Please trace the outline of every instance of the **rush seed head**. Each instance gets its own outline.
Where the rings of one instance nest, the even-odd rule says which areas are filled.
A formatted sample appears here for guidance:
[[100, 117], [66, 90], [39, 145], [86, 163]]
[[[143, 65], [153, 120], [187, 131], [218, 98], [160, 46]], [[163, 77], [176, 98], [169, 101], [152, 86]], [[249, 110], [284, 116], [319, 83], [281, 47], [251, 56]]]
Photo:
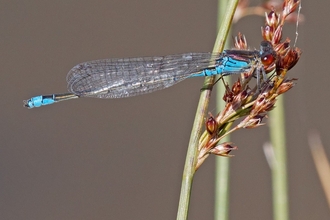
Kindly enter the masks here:
[[[225, 108], [215, 116], [209, 117], [206, 122], [206, 132], [200, 137], [199, 155], [196, 170], [210, 154], [229, 157], [232, 150], [238, 148], [231, 143], [226, 142], [221, 143], [223, 137], [241, 128], [255, 128], [261, 126], [264, 118], [267, 118], [267, 113], [275, 108], [276, 101], [278, 96], [283, 94], [292, 88], [295, 84], [296, 79], [287, 79], [286, 75], [289, 70], [296, 65], [301, 55], [301, 50], [298, 48], [290, 48], [290, 39], [286, 38], [282, 43], [282, 31], [286, 18], [292, 14], [298, 6], [300, 2], [299, 0], [284, 0], [281, 13], [276, 13], [275, 8], [271, 6], [271, 11], [266, 16], [265, 25], [262, 29], [262, 36], [264, 40], [262, 48], [266, 52], [269, 48], [269, 53], [263, 53], [266, 56], [260, 58], [260, 62], [256, 68], [250, 71], [243, 73], [239, 79], [233, 83], [231, 87], [225, 83], [226, 89], [223, 99], [226, 103]], [[240, 32], [235, 39], [235, 47], [245, 51], [248, 47], [246, 39]], [[259, 81], [260, 86], [251, 85], [252, 80], [256, 75], [256, 71], [262, 72], [269, 75]]]

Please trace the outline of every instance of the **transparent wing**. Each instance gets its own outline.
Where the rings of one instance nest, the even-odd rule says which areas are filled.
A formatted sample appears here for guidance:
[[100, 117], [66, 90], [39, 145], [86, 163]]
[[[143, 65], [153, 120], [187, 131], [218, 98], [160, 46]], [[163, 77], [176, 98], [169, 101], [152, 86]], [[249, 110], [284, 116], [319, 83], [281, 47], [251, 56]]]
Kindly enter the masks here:
[[70, 70], [67, 76], [68, 90], [73, 93], [79, 96], [84, 96], [102, 98], [118, 98], [134, 96], [148, 93], [169, 87], [185, 79], [194, 73], [199, 72], [206, 68], [210, 67], [210, 63], [214, 63], [222, 54], [200, 53], [185, 53], [187, 54], [172, 55], [160, 57], [151, 57], [131, 58], [98, 60], [82, 63], [77, 65]]

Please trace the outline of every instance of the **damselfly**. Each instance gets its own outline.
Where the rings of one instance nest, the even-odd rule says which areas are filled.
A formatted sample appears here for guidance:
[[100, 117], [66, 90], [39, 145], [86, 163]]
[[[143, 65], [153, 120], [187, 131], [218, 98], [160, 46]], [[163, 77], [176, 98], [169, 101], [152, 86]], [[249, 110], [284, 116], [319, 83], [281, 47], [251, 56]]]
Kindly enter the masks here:
[[230, 50], [226, 50], [222, 53], [213, 54], [211, 53], [189, 53], [174, 55], [155, 57], [130, 58], [97, 60], [81, 63], [72, 68], [67, 75], [67, 81], [69, 93], [36, 96], [24, 101], [24, 106], [30, 108], [43, 106], [66, 100], [83, 97], [108, 98], [118, 98], [129, 97], [148, 93], [169, 87], [187, 78], [204, 76], [241, 74], [253, 70], [258, 78], [261, 73], [265, 75], [265, 71], [264, 66], [269, 64], [275, 60], [275, 54], [271, 43], [267, 41], [263, 41], [259, 50], [240, 50], [236, 49]]

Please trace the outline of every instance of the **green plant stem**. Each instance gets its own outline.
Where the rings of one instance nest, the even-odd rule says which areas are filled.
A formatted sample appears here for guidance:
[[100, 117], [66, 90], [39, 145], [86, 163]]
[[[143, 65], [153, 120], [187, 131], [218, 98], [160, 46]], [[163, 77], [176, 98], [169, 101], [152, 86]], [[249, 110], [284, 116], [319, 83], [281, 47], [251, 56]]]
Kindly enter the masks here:
[[276, 103], [276, 108], [270, 112], [271, 123], [270, 124], [270, 137], [271, 141], [274, 151], [274, 156], [271, 168], [272, 176], [273, 200], [273, 210], [274, 220], [285, 220], [289, 219], [288, 206], [288, 193], [287, 172], [286, 149], [285, 127], [284, 112], [284, 102], [282, 97], [279, 97]]
[[[215, 190], [214, 213], [214, 220], [224, 220], [228, 219], [229, 215], [229, 190], [230, 172], [229, 167], [230, 169], [230, 162], [229, 158], [223, 157], [215, 157]], [[225, 92], [225, 88], [221, 82], [216, 85], [216, 107], [217, 111], [215, 112], [219, 112], [224, 108], [226, 103], [222, 101], [222, 97]], [[218, 0], [218, 29], [222, 21], [222, 19], [226, 12], [226, 8], [228, 1], [226, 0]], [[230, 136], [228, 135], [222, 139], [222, 142], [230, 142]], [[225, 48], [228, 48], [228, 39], [225, 44]], [[230, 76], [226, 80], [230, 85]]]
[[[210, 98], [211, 92], [211, 87], [210, 89], [206, 89], [201, 92], [199, 103], [197, 109], [193, 126], [188, 147], [184, 169], [179, 203], [178, 207], [177, 220], [183, 220], [187, 219], [188, 214], [190, 197], [192, 185], [193, 177], [195, 172], [195, 168], [197, 161], [198, 151], [197, 151], [199, 139], [202, 129], [204, 125], [204, 120], [205, 114], [207, 110]], [[236, 7], [238, 3], [238, 0], [233, 0], [228, 3], [227, 8], [227, 12], [223, 18], [223, 22], [219, 30], [215, 44], [212, 52], [221, 52], [223, 48], [231, 23]], [[203, 88], [206, 86], [213, 85], [215, 77], [206, 77]]]

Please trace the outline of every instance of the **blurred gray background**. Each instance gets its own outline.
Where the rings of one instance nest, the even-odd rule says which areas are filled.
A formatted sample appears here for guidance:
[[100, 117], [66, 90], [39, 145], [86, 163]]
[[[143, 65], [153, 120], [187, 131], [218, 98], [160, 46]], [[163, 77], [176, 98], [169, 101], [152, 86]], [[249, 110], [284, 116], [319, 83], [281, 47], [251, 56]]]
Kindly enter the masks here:
[[[198, 1], [179, 0], [153, 1], [149, 0], [131, 1], [124, 0], [94, 1], [34, 1], [0, 0], [1, 87], [0, 204], [1, 219], [49, 220], [66, 219], [175, 219], [176, 215], [183, 168], [187, 146], [203, 79], [189, 79], [174, 87], [147, 95], [127, 99], [107, 100], [83, 98], [31, 110], [22, 107], [22, 101], [36, 95], [66, 92], [66, 73], [75, 65], [84, 61], [105, 58], [162, 55], [190, 52], [204, 52], [211, 51], [215, 40], [217, 4], [214, 0]], [[290, 206], [290, 219], [330, 219], [330, 213], [307, 144], [307, 134], [312, 129], [317, 129], [321, 134], [325, 145], [329, 146], [330, 138], [327, 134], [329, 123], [329, 43], [329, 1], [303, 1], [302, 10], [306, 20], [299, 28], [298, 46], [304, 51], [299, 63], [290, 73], [291, 77], [299, 78], [298, 84], [285, 95], [289, 174]], [[239, 148], [231, 162], [231, 176], [230, 219], [272, 219], [271, 182], [270, 171], [262, 150], [262, 144], [269, 140], [267, 125], [256, 129], [239, 131], [231, 138]], [[212, 219], [214, 206], [214, 158], [212, 155], [197, 172], [194, 181], [189, 219]], [[260, 28], [264, 23], [263, 17], [251, 16], [239, 21], [233, 29], [233, 36], [239, 31], [245, 34], [251, 48], [258, 48], [261, 40]], [[283, 34], [293, 39], [295, 35], [295, 24], [287, 24]], [[213, 103], [210, 107], [210, 112], [215, 113], [213, 96]]]

